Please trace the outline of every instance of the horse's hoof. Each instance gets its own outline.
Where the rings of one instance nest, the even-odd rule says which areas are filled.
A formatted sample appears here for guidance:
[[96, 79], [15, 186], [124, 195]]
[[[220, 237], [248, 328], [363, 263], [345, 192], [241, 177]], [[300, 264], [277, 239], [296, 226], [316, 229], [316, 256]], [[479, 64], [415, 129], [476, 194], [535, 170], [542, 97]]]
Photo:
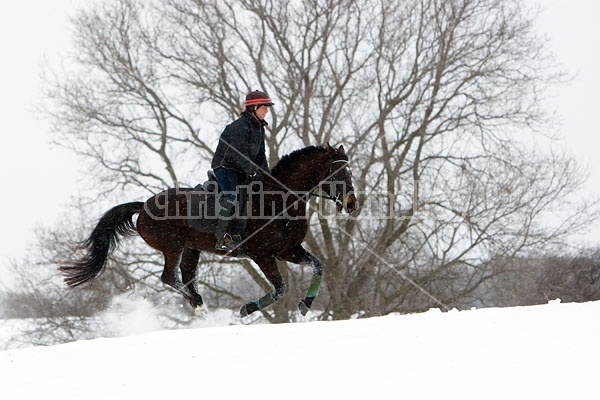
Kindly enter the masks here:
[[240, 312], [240, 316], [243, 318], [253, 313], [254, 312], [259, 310], [259, 308], [256, 302], [251, 302], [241, 307]]
[[310, 309], [305, 303], [304, 300], [301, 300], [298, 305], [298, 308], [303, 316], [306, 316]]
[[194, 312], [195, 316], [199, 318], [200, 319], [206, 319], [208, 314], [208, 310], [205, 304], [201, 304], [203, 305], [197, 306], [195, 307]]

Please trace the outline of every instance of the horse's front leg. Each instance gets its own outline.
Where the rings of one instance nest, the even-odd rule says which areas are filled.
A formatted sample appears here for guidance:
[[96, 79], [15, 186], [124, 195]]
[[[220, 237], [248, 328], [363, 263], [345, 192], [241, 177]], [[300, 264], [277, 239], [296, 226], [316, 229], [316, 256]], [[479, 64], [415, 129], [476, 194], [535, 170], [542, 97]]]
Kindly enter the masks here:
[[319, 293], [321, 285], [323, 278], [323, 268], [321, 263], [319, 259], [313, 255], [309, 253], [306, 254], [309, 256], [308, 264], [312, 265], [313, 269], [313, 274], [310, 285], [307, 291], [306, 295], [304, 299], [300, 301], [298, 307], [304, 317], [310, 309], [314, 300]]
[[307, 251], [300, 245], [288, 252], [282, 254], [281, 259], [290, 262], [303, 265], [311, 265], [313, 269], [313, 274], [310, 285], [308, 289], [305, 297], [298, 305], [299, 310], [301, 311], [302, 315], [306, 315], [310, 309], [314, 300], [319, 293], [323, 277], [323, 268], [319, 259]]
[[274, 259], [270, 258], [264, 260], [256, 261], [261, 270], [274, 287], [274, 292], [265, 295], [257, 300], [248, 303], [243, 306], [240, 311], [240, 316], [245, 317], [256, 311], [262, 310], [278, 301], [284, 294], [286, 290], [286, 285]]

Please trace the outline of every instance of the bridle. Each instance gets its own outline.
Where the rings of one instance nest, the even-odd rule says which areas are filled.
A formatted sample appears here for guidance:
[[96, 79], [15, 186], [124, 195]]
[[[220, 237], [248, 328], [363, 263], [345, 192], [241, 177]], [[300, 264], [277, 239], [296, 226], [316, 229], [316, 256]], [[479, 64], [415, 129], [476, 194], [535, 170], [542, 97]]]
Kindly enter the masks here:
[[[343, 207], [343, 203], [340, 199], [338, 194], [334, 195], [327, 194], [326, 195], [315, 192], [320, 189], [317, 187], [310, 191], [308, 196], [318, 197], [333, 201], [339, 209]], [[341, 163], [348, 164], [348, 160], [339, 159], [341, 160], [334, 160], [331, 162], [328, 174], [329, 179], [322, 181], [319, 185], [324, 182], [332, 182], [331, 179], [337, 171], [334, 172], [334, 163]]]

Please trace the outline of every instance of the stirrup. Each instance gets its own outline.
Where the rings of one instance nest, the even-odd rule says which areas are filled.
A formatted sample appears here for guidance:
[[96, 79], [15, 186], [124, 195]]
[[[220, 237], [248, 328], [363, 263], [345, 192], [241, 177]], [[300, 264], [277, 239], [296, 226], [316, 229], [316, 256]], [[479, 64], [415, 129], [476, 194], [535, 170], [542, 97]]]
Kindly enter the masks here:
[[[236, 249], [239, 245], [239, 241], [236, 242], [229, 233], [226, 233], [221, 239], [216, 242], [215, 249], [217, 250], [228, 251], [232, 251]], [[239, 235], [235, 235], [237, 239], [237, 237]]]

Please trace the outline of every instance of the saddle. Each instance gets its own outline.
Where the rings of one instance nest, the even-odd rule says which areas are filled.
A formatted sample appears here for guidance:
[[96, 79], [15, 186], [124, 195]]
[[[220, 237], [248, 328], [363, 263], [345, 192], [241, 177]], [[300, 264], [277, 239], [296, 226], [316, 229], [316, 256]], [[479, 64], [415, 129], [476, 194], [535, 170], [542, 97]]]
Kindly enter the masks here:
[[[188, 197], [188, 226], [193, 229], [200, 232], [214, 234], [217, 226], [217, 222], [222, 217], [217, 213], [221, 210], [218, 206], [221, 196], [221, 189], [218, 184], [216, 176], [212, 170], [207, 171], [208, 180], [194, 187]], [[239, 232], [245, 232], [247, 223], [247, 218], [238, 218], [246, 216], [245, 207], [246, 203], [245, 196], [241, 195], [236, 206], [236, 218], [231, 222], [237, 224]]]

